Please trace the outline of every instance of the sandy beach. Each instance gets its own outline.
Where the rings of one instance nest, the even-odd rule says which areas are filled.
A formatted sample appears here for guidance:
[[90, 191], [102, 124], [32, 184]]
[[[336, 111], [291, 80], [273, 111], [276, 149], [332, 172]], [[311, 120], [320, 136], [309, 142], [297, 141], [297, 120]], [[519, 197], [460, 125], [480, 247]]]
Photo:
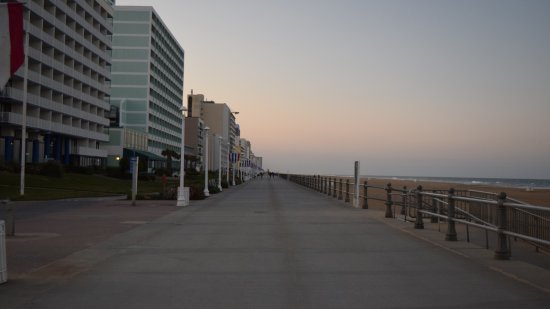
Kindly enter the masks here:
[[[501, 187], [484, 185], [479, 185], [471, 184], [473, 185], [446, 183], [430, 182], [417, 181], [417, 182], [412, 181], [392, 180], [390, 182], [394, 187], [403, 188], [403, 186], [407, 186], [407, 188], [415, 188], [419, 185], [422, 185], [423, 189], [445, 189], [453, 188], [456, 190], [475, 190], [496, 193], [505, 192], [508, 197], [516, 199], [534, 205], [550, 207], [550, 189], [536, 189], [533, 191], [527, 191], [526, 189], [522, 188]], [[388, 183], [388, 179], [370, 179], [368, 184], [377, 185], [385, 185]]]
[[[403, 189], [405, 185], [409, 189], [417, 188], [421, 184], [424, 190], [446, 190], [453, 188], [456, 190], [473, 190], [496, 193], [505, 192], [508, 197], [530, 204], [540, 206], [550, 207], [550, 189], [536, 189], [533, 191], [528, 191], [524, 188], [519, 188], [492, 186], [481, 184], [464, 184], [456, 183], [434, 182], [418, 180], [419, 181], [394, 179], [368, 178], [370, 179], [361, 178], [361, 185], [367, 180], [369, 186], [385, 187], [389, 182], [396, 189]], [[367, 195], [385, 199], [385, 191], [378, 189], [370, 188]], [[360, 189], [360, 194], [363, 194], [362, 185]], [[351, 178], [341, 178], [345, 180]], [[350, 190], [353, 191], [352, 185]], [[345, 191], [345, 183], [343, 187]]]

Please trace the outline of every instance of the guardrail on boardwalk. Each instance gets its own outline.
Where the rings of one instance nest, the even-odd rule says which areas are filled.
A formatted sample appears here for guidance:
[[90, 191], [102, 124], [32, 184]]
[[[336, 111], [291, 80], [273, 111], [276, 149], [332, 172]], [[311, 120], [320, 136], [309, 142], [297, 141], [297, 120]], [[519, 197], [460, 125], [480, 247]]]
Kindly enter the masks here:
[[[465, 224], [467, 241], [470, 241], [470, 227], [478, 228], [485, 231], [486, 246], [488, 249], [488, 232], [496, 233], [497, 239], [495, 254], [495, 259], [508, 259], [511, 251], [510, 237], [518, 238], [530, 243], [535, 246], [537, 250], [541, 248], [550, 251], [550, 207], [530, 205], [509, 197], [503, 192], [499, 194], [472, 190], [426, 190], [420, 185], [413, 189], [401, 188], [393, 188], [389, 182], [385, 187], [368, 185], [368, 181], [364, 181], [360, 188], [359, 196], [362, 203], [355, 206], [364, 209], [369, 209], [369, 201], [378, 201], [384, 204], [386, 218], [399, 218], [406, 221], [414, 222], [414, 228], [423, 229], [425, 220], [435, 223], [446, 222], [447, 228], [444, 238], [449, 241], [457, 241], [456, 224]], [[291, 181], [346, 202], [351, 202], [355, 185], [350, 178], [330, 176], [282, 174], [280, 176]]]

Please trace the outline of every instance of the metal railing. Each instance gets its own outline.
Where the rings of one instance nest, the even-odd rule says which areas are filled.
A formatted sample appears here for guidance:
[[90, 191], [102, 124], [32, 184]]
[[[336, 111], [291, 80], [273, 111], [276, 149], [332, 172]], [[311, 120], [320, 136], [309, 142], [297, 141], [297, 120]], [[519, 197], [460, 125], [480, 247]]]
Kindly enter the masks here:
[[[485, 231], [486, 246], [488, 249], [488, 232], [496, 233], [497, 239], [495, 254], [495, 259], [508, 259], [511, 251], [509, 237], [523, 240], [533, 245], [538, 249], [550, 250], [550, 207], [531, 205], [509, 197], [503, 192], [499, 194], [474, 190], [426, 190], [422, 186], [412, 189], [405, 187], [401, 189], [395, 188], [389, 183], [383, 187], [369, 185], [366, 179], [361, 186], [359, 196], [362, 201], [360, 208], [369, 209], [369, 201], [376, 201], [384, 203], [385, 218], [397, 218], [407, 221], [413, 221], [415, 229], [423, 229], [425, 220], [438, 224], [440, 230], [442, 220], [448, 226], [444, 238], [449, 241], [457, 241], [456, 224], [465, 224], [467, 241], [471, 240], [469, 227], [479, 228]], [[354, 190], [355, 185], [350, 177], [282, 174], [281, 177], [337, 199], [349, 202]]]

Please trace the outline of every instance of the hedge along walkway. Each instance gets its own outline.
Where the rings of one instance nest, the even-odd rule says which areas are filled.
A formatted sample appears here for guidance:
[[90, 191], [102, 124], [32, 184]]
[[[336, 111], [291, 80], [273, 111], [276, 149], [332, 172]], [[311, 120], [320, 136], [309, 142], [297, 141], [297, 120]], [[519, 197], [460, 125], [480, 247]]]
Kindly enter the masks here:
[[[112, 307], [131, 308], [353, 308], [425, 307], [515, 308], [519, 307], [546, 308], [550, 294], [505, 276], [452, 251], [414, 237], [373, 217], [373, 212], [350, 208], [345, 204], [283, 180], [264, 178], [223, 192], [120, 235], [50, 265], [17, 286], [0, 286], [0, 300], [8, 299], [9, 304], [45, 308], [73, 307], [92, 308]], [[33, 287], [32, 282], [72, 267], [78, 271], [49, 282], [47, 290]]]

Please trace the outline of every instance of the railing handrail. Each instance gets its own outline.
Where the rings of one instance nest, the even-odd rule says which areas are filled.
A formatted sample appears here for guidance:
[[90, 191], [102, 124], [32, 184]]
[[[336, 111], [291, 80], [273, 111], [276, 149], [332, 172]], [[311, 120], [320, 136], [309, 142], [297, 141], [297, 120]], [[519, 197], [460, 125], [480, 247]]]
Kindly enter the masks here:
[[[402, 206], [401, 214], [407, 216], [406, 209], [410, 207], [416, 211], [415, 228], [424, 228], [422, 221], [422, 213], [437, 218], [442, 218], [448, 220], [446, 240], [452, 241], [456, 240], [455, 222], [476, 227], [497, 233], [498, 237], [497, 248], [495, 252], [495, 258], [502, 259], [508, 258], [509, 252], [506, 242], [506, 236], [512, 236], [546, 246], [550, 246], [550, 207], [532, 205], [516, 199], [508, 197], [504, 193], [500, 194], [475, 190], [428, 190], [421, 187], [408, 189], [405, 187], [401, 189], [392, 187], [390, 182], [385, 187], [368, 184], [368, 179], [358, 188], [363, 188], [363, 194], [355, 193], [365, 202], [362, 208], [367, 209], [367, 200], [375, 200], [385, 202], [387, 219], [394, 217], [392, 206]], [[336, 176], [306, 175], [285, 175], [286, 178], [339, 199], [348, 202], [351, 191], [348, 187], [354, 188], [355, 184], [350, 177]], [[434, 200], [448, 209], [445, 215], [428, 210], [434, 207]], [[385, 191], [384, 195], [385, 199], [378, 195], [368, 195], [368, 189], [372, 189]], [[538, 220], [536, 225], [525, 227], [521, 224], [530, 224], [530, 217]], [[432, 204], [428, 203], [423, 197], [432, 197]], [[393, 202], [393, 196], [402, 196]], [[514, 212], [507, 214], [507, 209], [514, 210]], [[478, 211], [484, 219], [475, 215]], [[477, 193], [486, 196], [472, 196]], [[456, 212], [460, 213], [460, 217], [456, 217]], [[437, 206], [438, 212], [441, 207]]]

